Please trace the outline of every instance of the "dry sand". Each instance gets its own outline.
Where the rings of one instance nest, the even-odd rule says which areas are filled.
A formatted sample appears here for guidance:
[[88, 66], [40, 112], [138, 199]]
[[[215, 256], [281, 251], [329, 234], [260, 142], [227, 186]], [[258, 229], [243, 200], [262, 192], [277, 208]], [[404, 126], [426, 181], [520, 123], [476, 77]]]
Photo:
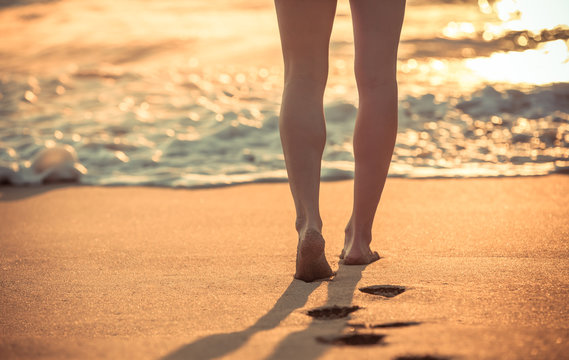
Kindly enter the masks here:
[[[322, 184], [322, 207], [328, 256], [338, 273], [334, 281], [308, 284], [293, 279], [296, 242], [292, 201], [286, 184], [257, 184], [218, 189], [190, 190], [131, 187], [120, 188], [49, 186], [34, 188], [0, 188], [0, 247], [1, 278], [0, 358], [130, 358], [207, 359], [219, 356], [248, 359], [334, 359], [357, 358], [392, 359], [405, 355], [428, 355], [453, 358], [522, 359], [561, 359], [569, 353], [568, 297], [569, 288], [569, 177], [560, 175], [534, 178], [451, 180], [415, 180], [389, 179], [375, 226], [374, 246], [384, 258], [369, 266], [337, 267], [342, 243], [342, 233], [351, 205], [351, 181]], [[357, 330], [361, 333], [385, 334], [382, 344], [370, 346], [339, 346], [320, 344], [314, 339], [352, 332], [346, 323], [373, 325], [391, 322], [420, 322], [415, 326]], [[314, 320], [305, 314], [308, 310], [325, 305], [353, 305], [364, 307], [343, 320]], [[389, 299], [360, 292], [357, 288], [372, 285], [398, 285], [406, 287], [406, 292]]]

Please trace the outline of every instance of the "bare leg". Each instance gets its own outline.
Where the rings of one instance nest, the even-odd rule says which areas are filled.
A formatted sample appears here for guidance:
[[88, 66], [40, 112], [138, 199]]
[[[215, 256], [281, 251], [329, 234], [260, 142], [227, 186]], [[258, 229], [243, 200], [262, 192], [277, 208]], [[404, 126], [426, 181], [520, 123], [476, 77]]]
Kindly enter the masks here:
[[350, 0], [353, 21], [355, 45], [355, 72], [359, 95], [359, 105], [354, 134], [355, 177], [354, 184], [354, 204], [351, 218], [347, 225], [344, 249], [341, 256], [346, 264], [367, 264], [379, 259], [379, 254], [370, 250], [373, 222], [389, 168], [397, 133], [397, 93], [396, 68], [397, 50], [405, 6], [405, 0], [378, 1], [374, 0]]
[[324, 255], [325, 242], [321, 234], [322, 223], [319, 211], [319, 192], [321, 160], [326, 138], [326, 133], [323, 109], [323, 96], [328, 74], [328, 52], [330, 35], [336, 8], [336, 0], [275, 0], [285, 67], [285, 82], [279, 124], [282, 144], [291, 191], [293, 196], [297, 215], [296, 226], [299, 236], [295, 278], [307, 281], [330, 277], [333, 273]]

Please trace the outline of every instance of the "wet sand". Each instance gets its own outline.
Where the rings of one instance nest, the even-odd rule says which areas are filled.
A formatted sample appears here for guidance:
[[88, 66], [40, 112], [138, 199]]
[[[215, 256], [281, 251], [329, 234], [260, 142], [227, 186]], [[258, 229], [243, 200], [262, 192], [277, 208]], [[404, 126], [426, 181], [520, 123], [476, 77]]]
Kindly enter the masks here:
[[[0, 358], [130, 358], [207, 359], [218, 357], [253, 359], [334, 359], [357, 358], [392, 359], [407, 355], [430, 355], [442, 358], [559, 359], [569, 352], [568, 298], [569, 288], [569, 176], [558, 175], [545, 177], [455, 180], [388, 180], [374, 231], [374, 247], [383, 258], [370, 266], [339, 266], [337, 256], [342, 248], [342, 231], [350, 211], [351, 181], [322, 184], [322, 210], [328, 257], [338, 274], [332, 282], [307, 284], [293, 279], [296, 242], [292, 201], [286, 184], [256, 184], [217, 189], [183, 190], [161, 188], [57, 186], [0, 189], [0, 256], [2, 289], [0, 296]], [[333, 306], [361, 306], [344, 318], [324, 320], [307, 316], [309, 309]], [[380, 342], [370, 346], [336, 346], [316, 341], [342, 342], [335, 337], [354, 332], [384, 336], [358, 338]], [[406, 290], [391, 298], [360, 292], [357, 288], [374, 285], [399, 285]], [[348, 314], [353, 308], [311, 312], [315, 314]]]

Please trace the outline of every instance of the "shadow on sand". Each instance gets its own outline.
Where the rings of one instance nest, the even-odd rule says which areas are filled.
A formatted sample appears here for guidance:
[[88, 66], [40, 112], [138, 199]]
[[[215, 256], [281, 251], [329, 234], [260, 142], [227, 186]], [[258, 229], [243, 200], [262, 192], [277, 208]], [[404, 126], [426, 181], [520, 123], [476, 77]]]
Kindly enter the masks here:
[[23, 6], [39, 3], [46, 3], [60, 1], [58, 0], [0, 0], [0, 9], [8, 7]]
[[71, 186], [82, 186], [75, 183], [70, 183], [62, 183], [46, 185], [22, 186], [16, 186], [0, 185], [0, 202], [4, 202], [15, 201], [31, 197], [45, 193], [50, 191], [68, 187]]
[[[185, 345], [162, 358], [166, 360], [183, 359], [211, 359], [224, 356], [228, 356], [239, 349], [256, 333], [276, 328], [289, 314], [305, 305], [311, 293], [322, 284], [322, 282], [306, 283], [294, 279], [272, 308], [254, 324], [248, 328], [238, 332], [215, 334], [201, 338], [192, 343]], [[316, 332], [321, 333], [323, 329], [328, 334], [339, 334], [346, 325], [345, 319], [330, 321], [312, 320], [310, 324], [303, 330], [291, 333], [278, 344], [267, 359], [281, 359], [290, 358], [315, 359], [328, 350], [329, 345], [324, 345], [316, 342], [314, 336]], [[355, 289], [362, 276], [362, 272], [366, 266], [347, 266], [340, 264], [336, 277], [328, 283], [328, 297], [325, 307], [334, 305], [347, 306], [351, 305]], [[306, 344], [310, 346], [302, 346], [302, 355], [298, 351], [301, 344]]]

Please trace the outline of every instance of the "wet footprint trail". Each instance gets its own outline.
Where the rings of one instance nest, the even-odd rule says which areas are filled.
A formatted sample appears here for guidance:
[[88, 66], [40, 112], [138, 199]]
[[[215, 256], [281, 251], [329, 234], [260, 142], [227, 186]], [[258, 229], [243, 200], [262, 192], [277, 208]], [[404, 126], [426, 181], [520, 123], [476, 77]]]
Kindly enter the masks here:
[[[385, 346], [389, 344], [384, 341], [388, 335], [369, 332], [375, 329], [388, 329], [408, 327], [421, 325], [421, 322], [411, 321], [404, 321], [402, 322], [392, 322], [376, 324], [354, 323], [347, 323], [346, 327], [350, 328], [352, 332], [347, 334], [334, 335], [330, 336], [320, 336], [316, 337], [316, 341], [322, 344], [338, 346]], [[332, 306], [317, 308], [307, 311], [307, 315], [319, 320], [332, 320], [346, 318], [353, 312], [363, 309], [362, 307], [355, 305], [353, 306]], [[407, 288], [403, 286], [395, 285], [374, 285], [360, 288], [358, 290], [369, 295], [378, 296], [387, 299], [393, 298], [405, 292]], [[406, 355], [397, 357], [392, 360], [450, 360], [450, 357], [443, 357], [431, 355]]]
[[[383, 341], [386, 335], [382, 334], [363, 334], [353, 333], [351, 334], [345, 334], [334, 336], [322, 336], [316, 337], [316, 341], [326, 344], [341, 346], [356, 346], [379, 345], [386, 345]], [[343, 307], [341, 306], [333, 306], [329, 307], [323, 307], [307, 311], [307, 315], [320, 320], [332, 320], [346, 318], [351, 313], [363, 309], [358, 306]]]
[[359, 346], [380, 345], [387, 345], [383, 340], [387, 336], [383, 334], [361, 334], [355, 333], [353, 334], [348, 334], [336, 336], [324, 337], [317, 337], [316, 340], [321, 343], [335, 345]]
[[[386, 345], [384, 340], [387, 335], [383, 334], [353, 332], [349, 334], [344, 334], [333, 336], [320, 336], [315, 339], [320, 343], [341, 346], [358, 346], [381, 345]], [[307, 315], [319, 320], [332, 320], [346, 318], [351, 313], [364, 308], [355, 305], [353, 306], [331, 306], [318, 308], [307, 311]], [[377, 285], [358, 289], [365, 293], [391, 298], [397, 296], [405, 291], [405, 287], [389, 285]], [[352, 327], [352, 330], [366, 328], [370, 329], [379, 328], [388, 328], [409, 326], [421, 324], [417, 322], [401, 322], [399, 323], [390, 323], [368, 326], [364, 324], [347, 324], [348, 327]]]
[[369, 294], [381, 296], [389, 298], [392, 298], [406, 291], [406, 288], [402, 286], [390, 285], [376, 285], [361, 288], [359, 288], [359, 291]]
[[316, 319], [325, 320], [331, 320], [343, 318], [347, 317], [351, 313], [363, 308], [356, 306], [346, 307], [336, 306], [329, 307], [325, 307], [309, 310], [306, 314]]

